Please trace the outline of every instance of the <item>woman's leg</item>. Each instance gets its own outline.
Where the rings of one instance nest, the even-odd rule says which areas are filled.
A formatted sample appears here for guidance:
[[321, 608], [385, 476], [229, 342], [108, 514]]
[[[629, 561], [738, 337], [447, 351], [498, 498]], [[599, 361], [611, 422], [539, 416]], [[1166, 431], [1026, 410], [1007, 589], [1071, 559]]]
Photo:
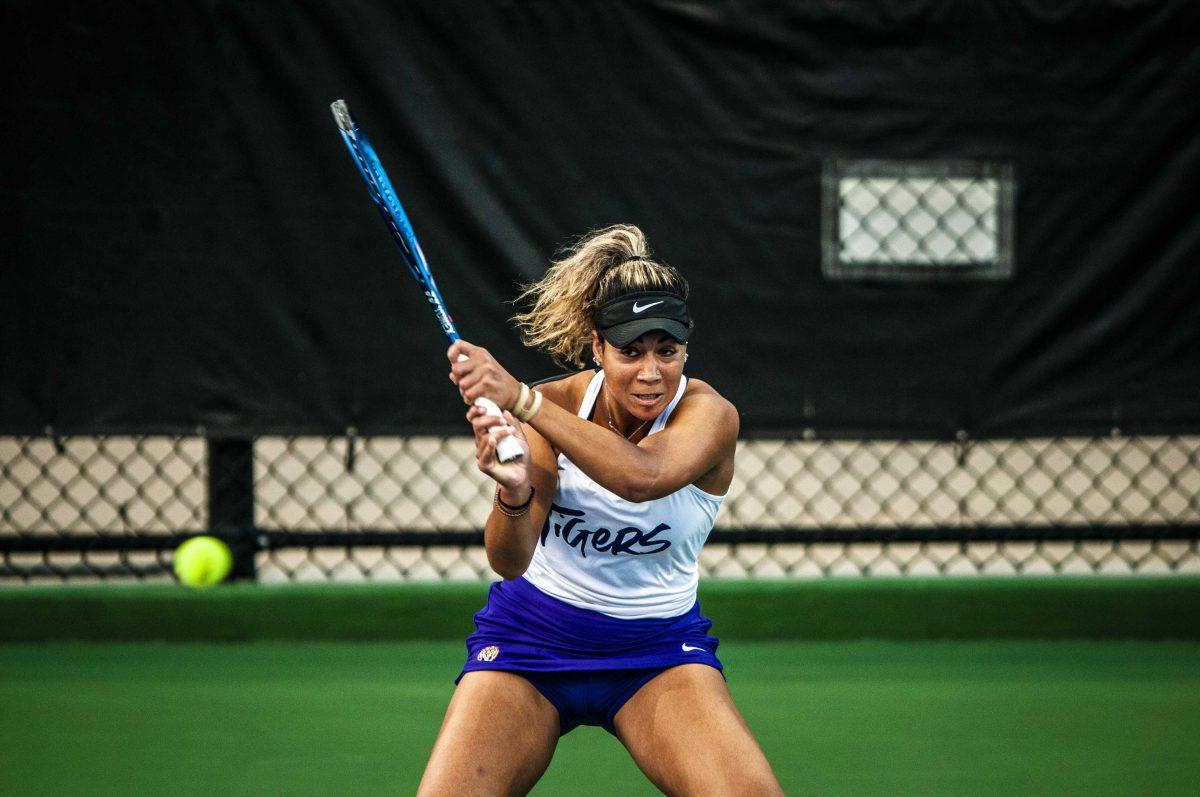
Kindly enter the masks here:
[[766, 759], [733, 701], [720, 672], [706, 665], [684, 664], [664, 671], [637, 691], [614, 717], [618, 737], [630, 752], [638, 766], [657, 787], [669, 795], [783, 795], [782, 791]]
[[547, 768], [559, 738], [558, 712], [530, 682], [517, 674], [498, 671], [476, 671], [468, 673], [460, 680], [448, 708], [418, 790], [420, 796], [477, 794], [498, 795], [523, 795], [531, 789]]

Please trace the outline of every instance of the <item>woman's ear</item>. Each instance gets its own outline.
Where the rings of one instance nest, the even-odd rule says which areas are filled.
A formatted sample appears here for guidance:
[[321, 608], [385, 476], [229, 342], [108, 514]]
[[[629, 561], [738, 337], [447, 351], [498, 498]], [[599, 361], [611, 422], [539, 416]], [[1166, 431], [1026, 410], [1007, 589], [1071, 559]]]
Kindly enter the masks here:
[[597, 367], [601, 366], [604, 348], [604, 342], [596, 330], [592, 330], [592, 339], [593, 361]]

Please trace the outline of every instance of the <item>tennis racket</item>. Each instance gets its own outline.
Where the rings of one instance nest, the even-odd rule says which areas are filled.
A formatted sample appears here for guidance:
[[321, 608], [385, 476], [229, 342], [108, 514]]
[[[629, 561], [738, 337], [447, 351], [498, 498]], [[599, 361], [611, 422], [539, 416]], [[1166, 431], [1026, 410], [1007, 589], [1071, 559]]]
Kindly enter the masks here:
[[[367, 186], [368, 193], [400, 251], [411, 274], [432, 306], [443, 331], [451, 342], [458, 340], [460, 336], [441, 296], [427, 261], [413, 231], [411, 224], [381, 163], [373, 148], [351, 114], [345, 101], [339, 99], [331, 104], [331, 109], [342, 138]], [[518, 440], [511, 436], [499, 438], [497, 445], [497, 455], [500, 462], [505, 463], [519, 458], [524, 454]], [[502, 413], [496, 402], [484, 397], [475, 399], [474, 404], [483, 408], [487, 414], [502, 417]], [[464, 355], [460, 355], [460, 361], [468, 358]]]

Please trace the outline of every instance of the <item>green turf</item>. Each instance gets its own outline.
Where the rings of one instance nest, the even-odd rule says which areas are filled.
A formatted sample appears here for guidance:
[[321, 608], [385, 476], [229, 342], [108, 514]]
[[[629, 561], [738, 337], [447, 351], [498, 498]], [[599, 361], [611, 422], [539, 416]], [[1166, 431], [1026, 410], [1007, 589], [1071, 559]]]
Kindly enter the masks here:
[[[957, 642], [739, 642], [722, 646], [732, 691], [789, 794], [1195, 794], [1200, 786], [1200, 644], [1192, 642], [961, 641]], [[0, 647], [0, 794], [404, 794], [413, 792], [452, 687], [451, 681], [465, 648], [457, 643], [269, 643], [245, 644], [25, 644]], [[618, 743], [602, 731], [585, 727], [563, 738], [553, 765], [534, 794], [607, 795], [654, 794]]]

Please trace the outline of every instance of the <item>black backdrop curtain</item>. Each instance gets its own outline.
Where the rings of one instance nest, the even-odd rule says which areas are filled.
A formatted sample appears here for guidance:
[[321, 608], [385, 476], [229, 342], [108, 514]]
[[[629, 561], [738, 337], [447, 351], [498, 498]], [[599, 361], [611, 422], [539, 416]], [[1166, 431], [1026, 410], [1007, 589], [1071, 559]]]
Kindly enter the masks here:
[[[7, 3], [5, 8], [4, 253], [0, 284], [0, 432], [190, 431], [200, 425], [213, 434], [467, 431], [457, 393], [446, 379], [445, 340], [375, 214], [332, 124], [328, 102], [345, 97], [388, 165], [464, 337], [489, 348], [517, 375], [529, 381], [558, 371], [546, 357], [523, 348], [509, 320], [517, 284], [540, 275], [556, 249], [590, 228], [628, 221], [644, 228], [657, 255], [689, 275], [697, 325], [688, 369], [736, 402], [749, 434], [954, 435], [1195, 431], [1200, 427], [1200, 102], [1200, 12], [1192, 2], [792, 3], [584, 2], [197, 2]], [[820, 170], [831, 157], [1011, 163], [1016, 183], [1015, 274], [1002, 282], [930, 283], [827, 280], [820, 269]]]

